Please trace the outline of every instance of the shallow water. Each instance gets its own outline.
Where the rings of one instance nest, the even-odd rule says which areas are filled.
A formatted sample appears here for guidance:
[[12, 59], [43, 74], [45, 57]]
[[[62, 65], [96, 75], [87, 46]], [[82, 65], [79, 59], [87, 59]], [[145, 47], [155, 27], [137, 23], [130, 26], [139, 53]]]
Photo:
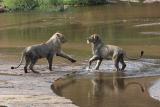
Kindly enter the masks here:
[[21, 52], [26, 46], [39, 43], [44, 42], [54, 33], [58, 31], [66, 35], [67, 40], [68, 38], [68, 43], [64, 44], [63, 47], [65, 51], [72, 55], [76, 58], [82, 61], [89, 58], [91, 55], [91, 51], [90, 46], [86, 44], [86, 38], [93, 33], [97, 33], [101, 34], [103, 39], [105, 43], [117, 45], [123, 47], [127, 52], [131, 56], [137, 56], [138, 52], [144, 49], [145, 55], [144, 53], [145, 57], [154, 58], [159, 58], [160, 49], [159, 44], [160, 46], [160, 33], [159, 35], [160, 29], [160, 4], [144, 5], [131, 5], [122, 4], [118, 5], [112, 5], [98, 6], [84, 7], [70, 8], [66, 11], [61, 13], [57, 12], [43, 13], [38, 12], [8, 13], [0, 14], [0, 60], [11, 61], [15, 62], [21, 54]]
[[[151, 59], [143, 59], [140, 61], [128, 61], [126, 62], [127, 66], [124, 72], [117, 72], [114, 70], [114, 66], [111, 61], [104, 61], [100, 67], [100, 70], [96, 70], [90, 69], [84, 66], [82, 70], [82, 67], [76, 69], [77, 67], [73, 70], [78, 71], [72, 74], [59, 79], [52, 84], [51, 89], [58, 95], [71, 99], [73, 103], [81, 107], [135, 107], [159, 107], [160, 105], [160, 93], [159, 95], [160, 89], [160, 67], [159, 60]], [[92, 68], [94, 68], [95, 64], [93, 64]], [[67, 67], [63, 69], [69, 69]]]
[[98, 73], [92, 73], [92, 75], [89, 75], [69, 76], [63, 79], [60, 79], [54, 82], [55, 83], [51, 86], [54, 92], [59, 95], [70, 99], [74, 102], [73, 103], [81, 107], [158, 107], [160, 106], [160, 102], [151, 98], [150, 94], [148, 90], [150, 87], [159, 77], [152, 77], [132, 78], [126, 78], [125, 74], [123, 73], [100, 73], [96, 72]]

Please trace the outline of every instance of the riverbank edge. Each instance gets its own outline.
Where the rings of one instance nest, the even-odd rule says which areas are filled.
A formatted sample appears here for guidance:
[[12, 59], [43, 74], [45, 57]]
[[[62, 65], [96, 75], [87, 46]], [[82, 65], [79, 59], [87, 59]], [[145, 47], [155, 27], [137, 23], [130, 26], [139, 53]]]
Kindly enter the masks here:
[[47, 12], [48, 11], [62, 12], [66, 10], [70, 7], [77, 7], [92, 6], [101, 5], [116, 4], [125, 4], [129, 5], [134, 4], [158, 4], [156, 3], [160, 4], [160, 0], [107, 0], [103, 3], [91, 4], [61, 4], [49, 6], [44, 7], [46, 8], [34, 7], [37, 9], [24, 9], [26, 8], [22, 9], [14, 9], [10, 8], [5, 5], [4, 4], [2, 0], [0, 3], [0, 13], [11, 12], [15, 12], [22, 11], [20, 12], [30, 11], [34, 10], [46, 12], [45, 11]]
[[[73, 107], [77, 107], [77, 106], [73, 104], [71, 100], [57, 95], [51, 90], [51, 86], [53, 83], [61, 78], [66, 78], [64, 77], [71, 74], [75, 72], [73, 71], [58, 71], [52, 72], [45, 70], [47, 71], [42, 72], [42, 74], [35, 74], [33, 73], [23, 74], [22, 75], [23, 71], [22, 69], [15, 71], [19, 73], [16, 73], [13, 71], [15, 74], [10, 74], [12, 73], [7, 74], [4, 72], [7, 72], [3, 69], [4, 70], [0, 70], [0, 92], [1, 90], [0, 97], [0, 107], [2, 106], [13, 107], [47, 107], [67, 107], [65, 106]], [[6, 70], [10, 70], [11, 71], [7, 65], [2, 65], [1, 63], [0, 67], [2, 68], [5, 66], [6, 66]]]

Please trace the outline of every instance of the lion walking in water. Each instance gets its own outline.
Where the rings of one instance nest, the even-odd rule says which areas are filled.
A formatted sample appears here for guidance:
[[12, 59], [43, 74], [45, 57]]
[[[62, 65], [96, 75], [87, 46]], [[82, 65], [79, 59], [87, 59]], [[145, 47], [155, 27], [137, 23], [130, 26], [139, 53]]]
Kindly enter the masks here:
[[11, 67], [11, 69], [16, 69], [22, 64], [23, 60], [24, 59], [25, 59], [25, 63], [24, 70], [25, 73], [28, 73], [27, 69], [29, 65], [29, 68], [35, 73], [40, 73], [36, 71], [33, 68], [33, 67], [40, 58], [46, 58], [49, 64], [49, 70], [52, 71], [52, 62], [53, 58], [55, 55], [58, 56], [65, 58], [69, 60], [73, 63], [77, 61], [70, 56], [63, 52], [61, 48], [61, 45], [66, 42], [66, 40], [63, 34], [56, 32], [58, 33], [53, 34], [53, 36], [45, 43], [34, 45], [26, 47], [22, 53], [22, 55], [19, 65], [16, 67]]
[[[131, 58], [127, 56], [125, 51], [121, 48], [117, 46], [113, 45], [105, 45], [98, 34], [94, 34], [92, 35], [87, 39], [87, 43], [91, 43], [92, 45], [92, 51], [93, 57], [89, 59], [89, 69], [93, 61], [97, 61], [97, 63], [95, 69], [98, 70], [101, 63], [103, 59], [109, 59], [111, 57], [114, 63], [116, 70], [118, 71], [122, 70], [123, 71], [125, 69], [126, 65], [124, 61], [124, 57], [128, 58], [126, 59], [135, 60], [140, 59], [143, 55], [144, 52], [142, 50], [140, 56], [137, 58]], [[122, 64], [122, 68], [120, 70], [119, 66], [119, 62], [120, 63]]]

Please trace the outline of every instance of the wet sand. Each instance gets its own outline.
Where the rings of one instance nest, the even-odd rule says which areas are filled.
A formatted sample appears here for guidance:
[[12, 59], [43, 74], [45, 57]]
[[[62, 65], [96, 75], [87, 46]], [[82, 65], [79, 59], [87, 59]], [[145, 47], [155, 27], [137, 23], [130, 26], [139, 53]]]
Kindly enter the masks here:
[[[70, 67], [70, 71], [62, 70], [61, 71], [62, 68], [57, 65], [54, 69], [55, 70], [51, 72], [47, 69], [47, 65], [38, 65], [34, 68], [39, 70], [41, 74], [35, 74], [31, 72], [27, 74], [24, 74], [21, 66], [20, 69], [15, 70], [11, 70], [10, 68], [10, 64], [2, 64], [1, 62], [0, 67], [0, 105], [11, 107], [56, 107], [75, 107], [77, 106], [71, 103], [73, 102], [69, 99], [65, 99], [67, 98], [57, 96], [50, 88], [52, 83], [57, 79], [64, 76], [65, 75], [73, 72], [72, 67]], [[63, 66], [64, 68], [66, 67], [64, 66]]]

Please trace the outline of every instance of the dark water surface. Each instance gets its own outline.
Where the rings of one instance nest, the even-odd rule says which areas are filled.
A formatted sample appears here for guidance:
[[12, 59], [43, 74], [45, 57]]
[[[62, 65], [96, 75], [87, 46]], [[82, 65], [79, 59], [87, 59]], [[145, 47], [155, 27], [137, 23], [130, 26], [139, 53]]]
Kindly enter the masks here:
[[160, 102], [151, 98], [148, 90], [149, 88], [154, 82], [155, 81], [159, 79], [159, 77], [152, 77], [132, 78], [126, 78], [124, 74], [122, 73], [95, 73], [89, 76], [84, 75], [78, 76], [69, 76], [63, 79], [57, 80], [52, 86], [53, 91], [57, 93], [58, 95], [63, 96], [72, 100], [74, 104], [75, 104], [81, 107], [160, 107]]
[[129, 55], [135, 56], [142, 48], [145, 52], [145, 57], [154, 58], [159, 58], [160, 49], [159, 44], [160, 46], [160, 11], [159, 13], [160, 8], [160, 4], [144, 5], [129, 5], [121, 4], [119, 5], [112, 5], [98, 6], [84, 7], [70, 8], [66, 11], [61, 13], [57, 13], [53, 12], [49, 13], [31, 12], [17, 13], [8, 13], [0, 14], [0, 59], [4, 59], [10, 61], [15, 61], [20, 54], [20, 53], [26, 46], [43, 42], [50, 38], [52, 34], [58, 31], [66, 35], [68, 42], [63, 46], [66, 51], [73, 55], [78, 59], [84, 60], [84, 59], [89, 57], [91, 54], [90, 46], [86, 45], [86, 38], [93, 33], [100, 33], [105, 43], [117, 45], [123, 47], [127, 51]]

